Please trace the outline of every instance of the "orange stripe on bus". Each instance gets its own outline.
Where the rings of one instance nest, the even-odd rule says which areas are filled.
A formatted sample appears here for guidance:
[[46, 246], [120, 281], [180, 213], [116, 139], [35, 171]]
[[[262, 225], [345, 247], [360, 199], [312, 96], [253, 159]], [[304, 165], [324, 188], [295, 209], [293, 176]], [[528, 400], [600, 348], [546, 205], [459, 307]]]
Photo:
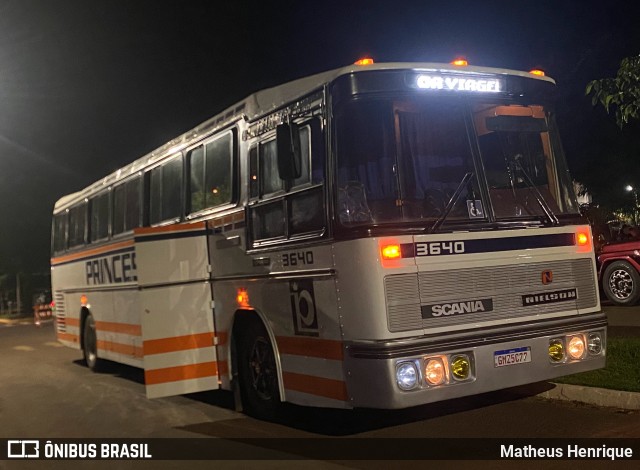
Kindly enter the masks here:
[[197, 223], [185, 224], [176, 224], [164, 226], [154, 227], [141, 227], [134, 229], [134, 235], [144, 235], [162, 233], [166, 233], [182, 231], [196, 230], [200, 230], [205, 228], [206, 226], [205, 222], [195, 222]]
[[111, 341], [97, 340], [97, 349], [109, 352], [113, 352], [124, 355], [128, 356], [132, 356], [138, 358], [142, 358], [142, 349], [131, 344], [124, 344]]
[[203, 363], [164, 368], [145, 371], [145, 385], [151, 385], [193, 379], [208, 377], [217, 377], [218, 373], [217, 362], [207, 362]]
[[282, 372], [284, 388], [291, 390], [343, 401], [348, 401], [349, 397], [347, 392], [346, 385], [344, 381], [288, 372]]
[[205, 333], [158, 339], [144, 341], [143, 348], [145, 356], [148, 355], [166, 353], [213, 346], [213, 333]]
[[96, 321], [95, 324], [97, 330], [126, 334], [134, 336], [141, 336], [142, 334], [140, 325], [114, 322]]
[[133, 240], [129, 240], [121, 242], [87, 250], [51, 259], [51, 264], [53, 265], [86, 257], [94, 255], [101, 254], [118, 249], [133, 246], [134, 242]]
[[78, 318], [74, 318], [66, 317], [62, 320], [61, 319], [61, 323], [64, 322], [66, 326], [70, 326], [79, 327], [80, 323], [80, 321]]
[[290, 337], [278, 336], [276, 338], [279, 351], [282, 354], [286, 354], [311, 357], [315, 357], [334, 360], [343, 360], [344, 355], [343, 350], [343, 346], [341, 341], [321, 339], [312, 338]]

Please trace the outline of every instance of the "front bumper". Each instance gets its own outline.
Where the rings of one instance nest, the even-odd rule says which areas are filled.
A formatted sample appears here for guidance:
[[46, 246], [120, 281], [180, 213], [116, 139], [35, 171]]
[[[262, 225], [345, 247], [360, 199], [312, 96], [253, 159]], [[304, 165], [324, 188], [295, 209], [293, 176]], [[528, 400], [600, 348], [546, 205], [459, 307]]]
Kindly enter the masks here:
[[[478, 394], [510, 387], [552, 379], [557, 377], [605, 367], [607, 319], [603, 313], [595, 313], [496, 328], [427, 336], [404, 341], [380, 342], [353, 342], [348, 345], [345, 360], [348, 392], [354, 407], [364, 407], [393, 409], [409, 407], [454, 398]], [[431, 387], [423, 383], [410, 391], [401, 390], [396, 383], [396, 366], [401, 361], [419, 361], [426, 356], [458, 354], [470, 354], [473, 365], [473, 375], [469, 380]], [[602, 339], [602, 351], [598, 356], [587, 353], [585, 359], [555, 363], [550, 361], [548, 352], [550, 340], [578, 333], [587, 334], [600, 331]], [[503, 367], [494, 367], [494, 352], [529, 347], [532, 361]]]

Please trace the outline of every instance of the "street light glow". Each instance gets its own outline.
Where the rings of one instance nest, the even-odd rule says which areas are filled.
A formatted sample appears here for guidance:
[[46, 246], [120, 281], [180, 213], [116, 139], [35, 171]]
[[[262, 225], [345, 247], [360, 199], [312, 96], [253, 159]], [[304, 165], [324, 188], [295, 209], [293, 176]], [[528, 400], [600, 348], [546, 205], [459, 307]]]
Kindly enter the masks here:
[[632, 191], [634, 190], [633, 186], [629, 185], [628, 184], [625, 188], [626, 191]]

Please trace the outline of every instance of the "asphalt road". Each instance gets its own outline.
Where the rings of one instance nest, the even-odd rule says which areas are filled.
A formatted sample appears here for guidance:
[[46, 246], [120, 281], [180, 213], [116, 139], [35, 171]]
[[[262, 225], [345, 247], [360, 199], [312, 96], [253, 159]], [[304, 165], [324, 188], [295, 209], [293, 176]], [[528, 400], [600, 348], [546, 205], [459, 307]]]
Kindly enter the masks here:
[[[233, 411], [232, 395], [227, 392], [212, 392], [150, 400], [145, 397], [142, 372], [138, 369], [114, 364], [104, 373], [94, 374], [83, 365], [80, 352], [63, 347], [56, 342], [51, 324], [38, 328], [30, 324], [9, 326], [0, 324], [0, 438], [145, 438], [160, 437], [273, 438], [323, 438], [330, 437], [365, 438], [468, 438], [485, 437], [502, 439], [546, 437], [599, 438], [640, 438], [640, 413], [541, 399], [534, 395], [550, 386], [544, 383], [397, 411], [364, 410], [344, 411], [288, 406], [281, 421], [276, 423], [258, 421]], [[628, 310], [612, 312], [612, 324], [628, 321], [635, 324], [637, 318]], [[365, 468], [388, 468], [382, 463], [349, 462], [348, 467]], [[326, 462], [297, 462], [306, 469], [334, 465]], [[224, 468], [247, 468], [238, 462], [227, 462]], [[274, 461], [266, 463], [267, 468], [280, 468]], [[249, 456], [252, 449], [248, 447], [245, 456]], [[0, 460], [0, 470], [6, 465]]]

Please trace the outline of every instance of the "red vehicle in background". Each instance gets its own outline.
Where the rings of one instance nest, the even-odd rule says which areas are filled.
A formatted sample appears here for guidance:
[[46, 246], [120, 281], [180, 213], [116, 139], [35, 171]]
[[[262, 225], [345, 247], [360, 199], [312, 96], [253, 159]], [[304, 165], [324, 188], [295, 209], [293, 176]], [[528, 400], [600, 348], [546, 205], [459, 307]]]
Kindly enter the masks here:
[[609, 224], [610, 234], [610, 241], [601, 245], [597, 253], [598, 272], [601, 288], [608, 300], [617, 305], [624, 306], [631, 306], [637, 304], [640, 300], [640, 228], [618, 224]]

